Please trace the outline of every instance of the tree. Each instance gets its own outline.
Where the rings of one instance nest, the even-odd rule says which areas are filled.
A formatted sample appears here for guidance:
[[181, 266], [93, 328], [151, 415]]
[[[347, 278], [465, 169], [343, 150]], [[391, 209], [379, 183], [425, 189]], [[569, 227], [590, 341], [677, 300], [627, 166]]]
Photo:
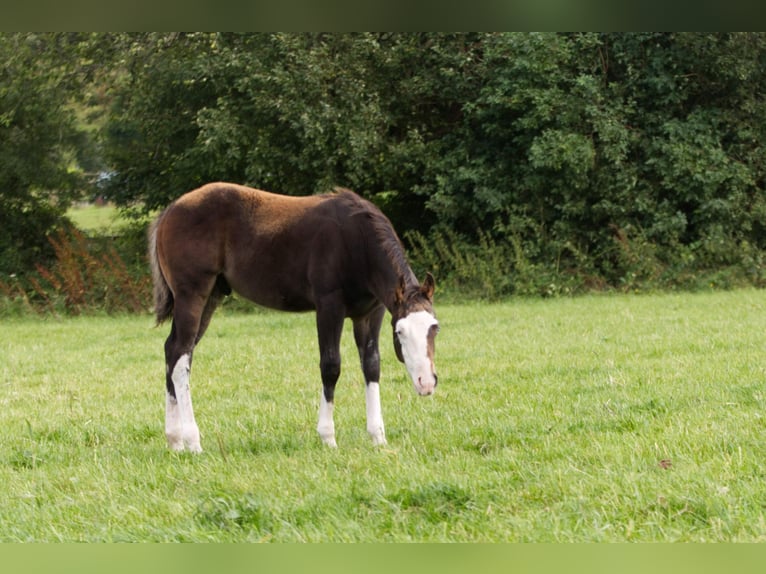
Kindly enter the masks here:
[[428, 204], [451, 229], [493, 229], [502, 236], [515, 237], [535, 261], [547, 261], [568, 272], [594, 274], [616, 285], [635, 272], [654, 274], [689, 265], [693, 268], [737, 265], [766, 247], [763, 224], [764, 207], [762, 147], [766, 109], [763, 105], [766, 49], [764, 34], [587, 34], [499, 34], [484, 36], [480, 91], [466, 103], [460, 138], [432, 166], [442, 172], [431, 179]]
[[428, 163], [444, 149], [443, 139], [458, 124], [463, 99], [469, 96], [468, 82], [461, 79], [471, 62], [471, 35], [403, 34], [206, 34], [130, 35], [125, 66], [129, 73], [120, 87], [106, 137], [110, 160], [115, 167], [114, 194], [122, 203], [141, 202], [146, 209], [160, 208], [182, 193], [206, 181], [226, 179], [289, 194], [316, 193], [337, 186], [349, 187], [383, 204], [400, 226], [426, 230], [433, 215], [424, 208], [428, 198], [418, 191], [429, 168]]
[[72, 53], [65, 48], [66, 38], [50, 34], [2, 33], [0, 39], [0, 165], [0, 274], [21, 273], [51, 253], [46, 237], [62, 220], [62, 216], [72, 197], [79, 191], [81, 179], [76, 171], [77, 155], [77, 132], [71, 107], [71, 83], [65, 59]]
[[126, 205], [137, 203], [147, 210], [160, 208], [184, 192], [210, 180], [227, 179], [289, 194], [314, 193], [337, 185], [351, 187], [382, 205], [400, 231], [446, 229], [468, 249], [490, 238], [497, 245], [513, 245], [515, 256], [563, 275], [594, 278], [595, 284], [624, 285], [632, 281], [749, 263], [759, 274], [766, 245], [764, 156], [766, 35], [759, 33], [687, 34], [683, 33], [237, 34], [119, 34], [124, 58], [106, 138], [115, 198]]

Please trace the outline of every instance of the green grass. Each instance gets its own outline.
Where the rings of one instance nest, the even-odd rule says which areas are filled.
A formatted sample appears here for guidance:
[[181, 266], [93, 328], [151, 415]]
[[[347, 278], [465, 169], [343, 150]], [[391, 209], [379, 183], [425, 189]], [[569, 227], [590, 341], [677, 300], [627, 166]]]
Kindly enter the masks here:
[[761, 541], [766, 539], [766, 468], [764, 358], [766, 347], [766, 292], [747, 290], [689, 295], [601, 296], [554, 300], [519, 300], [507, 303], [438, 306], [442, 327], [436, 346], [440, 386], [433, 397], [416, 397], [403, 366], [395, 362], [388, 327], [384, 326], [382, 404], [389, 446], [372, 448], [365, 430], [364, 392], [349, 324], [343, 338], [344, 369], [336, 396], [337, 451], [322, 447], [315, 430], [320, 387], [313, 315], [219, 313], [196, 352], [191, 386], [205, 451], [198, 456], [165, 450], [162, 346], [168, 326], [153, 330], [151, 317], [7, 320], [0, 331], [2, 425], [0, 429], [0, 541]]
[[116, 207], [110, 204], [100, 206], [93, 204], [78, 206], [74, 206], [69, 209], [66, 214], [75, 226], [82, 231], [89, 232], [102, 232], [106, 230], [119, 228], [122, 223], [120, 214]]

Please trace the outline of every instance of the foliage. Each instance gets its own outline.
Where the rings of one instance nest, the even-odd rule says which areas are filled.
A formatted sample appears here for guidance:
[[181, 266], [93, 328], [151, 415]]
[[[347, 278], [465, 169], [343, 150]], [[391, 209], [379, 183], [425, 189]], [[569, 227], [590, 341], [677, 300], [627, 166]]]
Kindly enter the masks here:
[[[41, 237], [54, 228], [60, 205], [88, 170], [104, 170], [103, 191], [132, 213], [156, 211], [182, 193], [210, 180], [234, 181], [293, 195], [320, 192], [340, 184], [358, 191], [382, 206], [401, 234], [435, 244], [457, 240], [443, 252], [456, 265], [461, 256], [485, 279], [458, 281], [493, 298], [503, 294], [694, 285], [723, 272], [733, 282], [763, 283], [763, 253], [766, 251], [766, 33], [153, 33], [2, 35], [1, 58], [8, 61], [0, 106], [3, 188], [12, 189], [24, 201], [14, 203], [3, 195], [0, 258], [5, 274], [29, 268], [47, 249]], [[507, 254], [515, 263], [495, 267], [491, 287], [472, 259]], [[27, 158], [15, 144], [26, 141], [32, 152]]]
[[[148, 208], [160, 207], [181, 193], [207, 180], [229, 179], [289, 193], [312, 193], [338, 184], [355, 188], [383, 205], [400, 231], [433, 232], [437, 243], [453, 232], [465, 239], [451, 249], [478, 248], [489, 240], [509, 251], [522, 244], [531, 269], [552, 269], [582, 285], [619, 287], [676, 270], [683, 259], [685, 274], [742, 266], [742, 245], [759, 254], [766, 248], [763, 145], [763, 72], [766, 38], [761, 34], [548, 34], [510, 33], [506, 34], [212, 34], [130, 36], [130, 80], [119, 93], [109, 127], [111, 159], [119, 174], [114, 182], [122, 202], [143, 201]], [[625, 250], [627, 238], [652, 252], [651, 268], [636, 273]], [[513, 279], [505, 276], [492, 289], [501, 293]], [[514, 221], [513, 229], [494, 225], [498, 217]]]
[[427, 269], [440, 278], [439, 288], [441, 295], [459, 294], [473, 298], [493, 300], [501, 298], [509, 293], [509, 283], [515, 270], [511, 250], [505, 246], [499, 245], [487, 234], [481, 234], [479, 246], [472, 245], [452, 231], [447, 230], [443, 232], [435, 232], [428, 238], [414, 230], [406, 235], [416, 268], [423, 270], [416, 273], [420, 277]]
[[[67, 72], [48, 36], [32, 34], [1, 34], [0, 39], [0, 165], [0, 274], [19, 273], [51, 253], [45, 236], [62, 223], [62, 215], [77, 187], [78, 178], [68, 168], [75, 154], [75, 138], [74, 119], [67, 107], [69, 85], [65, 79]], [[51, 197], [50, 190], [55, 190], [55, 196]]]
[[49, 267], [38, 264], [35, 273], [30, 273], [21, 278], [15, 276], [6, 281], [0, 280], [0, 293], [3, 297], [0, 315], [18, 314], [24, 310], [44, 313], [78, 315], [84, 312], [104, 311], [108, 313], [123, 312], [143, 312], [150, 308], [150, 279], [146, 273], [133, 271], [124, 261], [112, 242], [89, 238], [76, 229], [60, 230], [55, 236], [48, 237], [55, 255], [55, 262]]

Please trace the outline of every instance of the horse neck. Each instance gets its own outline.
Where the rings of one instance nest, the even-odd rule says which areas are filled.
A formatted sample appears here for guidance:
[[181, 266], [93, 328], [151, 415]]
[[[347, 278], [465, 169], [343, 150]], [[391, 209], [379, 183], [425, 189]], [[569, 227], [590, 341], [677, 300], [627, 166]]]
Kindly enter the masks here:
[[358, 227], [360, 243], [365, 246], [366, 252], [368, 284], [369, 291], [393, 314], [395, 305], [395, 295], [399, 282], [400, 277], [404, 277], [406, 288], [419, 284], [406, 258], [403, 246], [390, 221], [387, 217], [370, 203], [352, 195], [352, 205], [357, 214], [365, 214], [358, 220]]
[[370, 254], [372, 263], [370, 290], [377, 299], [382, 302], [389, 312], [394, 313], [395, 303], [395, 295], [400, 276], [404, 276], [406, 288], [418, 285], [417, 278], [406, 260], [400, 246], [396, 246], [397, 252], [390, 248], [386, 249], [379, 245], [376, 245], [374, 252]]

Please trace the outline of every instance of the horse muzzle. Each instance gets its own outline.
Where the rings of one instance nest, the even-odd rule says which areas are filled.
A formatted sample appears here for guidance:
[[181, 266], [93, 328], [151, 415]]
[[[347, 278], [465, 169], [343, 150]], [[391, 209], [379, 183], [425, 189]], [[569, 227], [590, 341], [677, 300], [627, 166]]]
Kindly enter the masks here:
[[435, 373], [431, 373], [427, 376], [420, 376], [415, 380], [413, 377], [413, 381], [416, 392], [421, 396], [429, 396], [433, 394], [438, 383], [438, 378]]

